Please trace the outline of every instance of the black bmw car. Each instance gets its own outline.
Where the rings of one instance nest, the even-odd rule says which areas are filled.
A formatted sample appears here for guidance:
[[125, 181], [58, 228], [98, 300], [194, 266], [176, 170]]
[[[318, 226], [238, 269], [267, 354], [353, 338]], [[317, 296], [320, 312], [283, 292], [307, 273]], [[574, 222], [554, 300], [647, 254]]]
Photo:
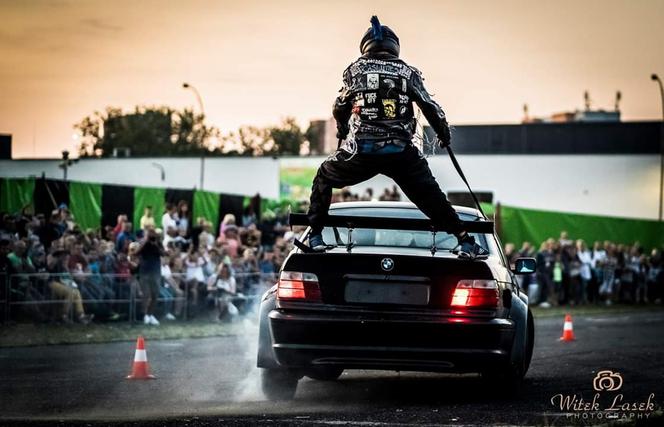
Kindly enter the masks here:
[[[299, 380], [304, 376], [320, 380], [335, 380], [347, 369], [368, 369], [465, 373], [476, 372], [491, 381], [499, 381], [508, 389], [517, 389], [530, 365], [534, 342], [534, 324], [525, 293], [518, 286], [515, 275], [534, 273], [535, 259], [520, 258], [512, 270], [506, 260], [491, 222], [484, 220], [476, 209], [455, 207], [468, 230], [490, 254], [486, 260], [460, 260], [454, 252], [457, 241], [455, 236], [433, 227], [428, 219], [413, 204], [397, 202], [354, 202], [333, 204], [323, 234], [326, 243], [336, 242], [336, 246], [325, 253], [312, 253], [301, 243], [293, 250], [283, 264], [278, 282], [264, 294], [261, 302], [258, 359], [264, 394], [271, 399], [293, 398]], [[291, 225], [308, 225], [305, 215], [291, 215]], [[307, 238], [308, 228], [301, 237]]]

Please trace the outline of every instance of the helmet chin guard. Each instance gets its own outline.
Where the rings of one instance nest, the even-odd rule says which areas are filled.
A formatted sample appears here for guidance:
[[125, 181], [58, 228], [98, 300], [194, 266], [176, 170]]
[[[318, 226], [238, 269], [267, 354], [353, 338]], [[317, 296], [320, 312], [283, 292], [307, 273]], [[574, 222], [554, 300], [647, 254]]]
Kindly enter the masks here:
[[360, 50], [363, 55], [367, 53], [376, 52], [387, 52], [398, 57], [400, 52], [400, 48], [399, 39], [395, 33], [388, 27], [380, 24], [378, 17], [374, 15], [370, 20], [372, 27], [367, 30], [361, 40], [360, 45]]

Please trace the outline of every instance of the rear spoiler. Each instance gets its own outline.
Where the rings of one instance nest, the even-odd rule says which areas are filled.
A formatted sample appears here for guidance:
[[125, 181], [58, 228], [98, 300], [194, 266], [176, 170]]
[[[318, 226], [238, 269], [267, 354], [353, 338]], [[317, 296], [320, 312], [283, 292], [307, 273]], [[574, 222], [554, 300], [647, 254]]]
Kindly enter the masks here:
[[[382, 229], [401, 230], [438, 232], [439, 231], [450, 231], [443, 227], [437, 227], [428, 219], [406, 218], [396, 218], [335, 215], [329, 214], [324, 222], [324, 226], [335, 227], [342, 227], [350, 229], [362, 228], [371, 229]], [[471, 233], [490, 234], [494, 233], [494, 221], [477, 220], [479, 221], [462, 221], [465, 230]], [[291, 213], [289, 216], [289, 226], [309, 226], [310, 223], [306, 214], [301, 214]]]

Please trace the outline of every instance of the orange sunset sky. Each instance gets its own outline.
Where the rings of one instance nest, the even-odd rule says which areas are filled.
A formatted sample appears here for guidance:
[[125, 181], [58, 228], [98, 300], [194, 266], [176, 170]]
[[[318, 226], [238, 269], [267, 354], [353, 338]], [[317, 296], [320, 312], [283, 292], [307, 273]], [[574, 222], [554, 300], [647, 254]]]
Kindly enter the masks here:
[[13, 133], [13, 157], [58, 157], [61, 150], [74, 148], [73, 124], [94, 111], [113, 105], [129, 109], [138, 104], [197, 108], [193, 94], [180, 88], [185, 80], [200, 90], [209, 122], [227, 132], [243, 124], [270, 125], [291, 114], [305, 127], [310, 119], [327, 118], [345, 66], [357, 56], [360, 37], [368, 27], [370, 15], [376, 14], [400, 36], [402, 57], [423, 71], [429, 91], [434, 93], [453, 124], [520, 122], [524, 101], [534, 116], [583, 107], [583, 91], [589, 89], [594, 107], [612, 109], [615, 90], [623, 91], [623, 120], [660, 120], [661, 104], [656, 84], [649, 79], [653, 71], [664, 77], [664, 0], [598, 1], [325, 1], [303, 0], [281, 1], [68, 1], [0, 0], [0, 133]]

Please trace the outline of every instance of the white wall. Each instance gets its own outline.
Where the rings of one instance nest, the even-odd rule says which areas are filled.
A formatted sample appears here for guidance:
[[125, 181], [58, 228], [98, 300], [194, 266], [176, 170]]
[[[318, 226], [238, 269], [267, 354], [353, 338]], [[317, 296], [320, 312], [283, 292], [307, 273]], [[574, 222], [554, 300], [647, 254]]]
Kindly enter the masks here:
[[[660, 158], [656, 155], [459, 155], [458, 159], [474, 191], [494, 192], [494, 200], [508, 205], [535, 209], [648, 219], [657, 219], [659, 202]], [[444, 191], [466, 191], [466, 187], [458, 176], [447, 155], [428, 157], [431, 169]], [[365, 188], [371, 187], [377, 195], [385, 188], [393, 185], [391, 180], [382, 175], [352, 188], [356, 192], [363, 192]], [[325, 157], [304, 159], [283, 159], [282, 163], [292, 166], [319, 165]]]
[[[508, 205], [547, 210], [650, 219], [657, 219], [659, 198], [660, 158], [656, 155], [463, 155], [458, 158], [475, 191], [493, 191], [495, 201]], [[69, 180], [154, 187], [189, 188], [198, 187], [200, 178], [200, 158], [156, 158], [152, 159], [91, 159], [78, 161], [69, 171]], [[204, 189], [217, 192], [251, 195], [258, 193], [267, 198], [277, 198], [279, 194], [279, 166], [317, 167], [326, 157], [302, 157], [298, 158], [209, 158], [205, 160]], [[0, 177], [41, 176], [43, 171], [47, 177], [62, 179], [62, 170], [57, 167], [59, 161], [22, 160], [18, 161], [0, 161]], [[445, 191], [465, 191], [465, 187], [457, 175], [448, 157], [444, 155], [428, 158], [431, 169]], [[388, 178], [381, 176], [353, 188], [359, 192], [371, 186], [376, 193], [393, 184]], [[161, 182], [159, 170], [150, 164], [154, 162], [160, 163], [166, 168], [166, 180]]]
[[[150, 158], [148, 159], [82, 159], [68, 169], [68, 179], [74, 181], [153, 187], [164, 187], [186, 189], [198, 188], [200, 183], [201, 158]], [[203, 189], [214, 192], [249, 195], [260, 193], [263, 197], [274, 198], [279, 197], [279, 162], [271, 158], [205, 158]], [[63, 179], [63, 171], [58, 166], [59, 160], [17, 160], [13, 161], [0, 161], [0, 177], [14, 177], [41, 176], [43, 172], [47, 178]], [[161, 171], [151, 163], [158, 163], [165, 168], [165, 180], [161, 181]]]
[[[468, 155], [460, 156], [459, 160], [473, 188], [479, 191], [494, 191], [494, 199], [504, 204], [537, 209], [627, 217], [657, 219], [658, 214], [660, 183], [660, 156], [638, 155], [556, 155], [500, 156]], [[455, 191], [464, 189], [463, 183], [457, 176], [451, 163], [446, 156], [437, 156], [431, 163], [432, 169], [444, 187]]]

